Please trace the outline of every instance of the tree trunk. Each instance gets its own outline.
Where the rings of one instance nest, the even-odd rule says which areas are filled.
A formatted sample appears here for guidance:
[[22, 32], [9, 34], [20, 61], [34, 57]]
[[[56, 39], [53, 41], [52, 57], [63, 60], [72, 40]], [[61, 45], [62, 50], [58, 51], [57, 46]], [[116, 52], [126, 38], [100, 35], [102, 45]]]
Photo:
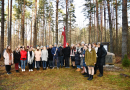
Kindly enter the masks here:
[[110, 52], [114, 53], [113, 52], [113, 37], [112, 24], [111, 18], [110, 7], [109, 0], [107, 0], [108, 11], [109, 21], [109, 27], [110, 31], [109, 29], [110, 35]]
[[2, 0], [1, 5], [2, 5], [1, 10], [1, 56], [3, 54], [4, 46], [4, 0]]
[[59, 0], [57, 0], [56, 3], [56, 42], [58, 45], [58, 8]]
[[9, 26], [10, 28], [9, 24], [9, 20], [10, 22], [9, 17], [9, 0], [8, 1], [8, 44], [7, 44], [8, 46], [10, 42], [9, 41], [10, 37], [9, 36], [10, 30]]
[[117, 4], [117, 0], [116, 1], [116, 52], [118, 55], [118, 18], [117, 11], [118, 7]]
[[37, 30], [36, 25], [37, 21], [36, 23], [37, 15], [37, 0], [35, 0], [35, 15], [34, 26], [34, 30], [33, 43], [33, 47], [36, 48], [37, 42]]
[[66, 0], [66, 26], [65, 30], [66, 34], [66, 42], [68, 42], [68, 0]]
[[127, 0], [122, 0], [122, 59], [123, 61], [124, 55], [127, 55], [127, 43], [128, 43], [127, 41], [128, 37], [127, 39], [128, 34], [126, 33], [128, 33], [128, 29], [127, 16]]
[[97, 28], [96, 26], [97, 30], [97, 43], [99, 40], [99, 30], [98, 29], [99, 25], [98, 18], [99, 20], [98, 15], [98, 0], [96, 0], [96, 16]]
[[31, 21], [31, 35], [30, 42], [30, 46], [32, 46], [32, 19]]
[[104, 2], [104, 24], [105, 36], [105, 43], [106, 41], [106, 0]]
[[102, 39], [103, 27], [102, 29], [103, 26], [102, 21], [103, 17], [103, 13], [101, 12], [103, 12], [102, 5], [102, 1], [100, 4], [100, 12], [101, 16], [100, 14], [101, 20], [101, 31], [100, 29], [101, 35], [101, 41], [102, 43]]
[[70, 14], [70, 46], [71, 44], [71, 12]]
[[12, 0], [10, 2], [10, 27], [8, 33], [8, 45], [12, 46], [11, 45], [11, 30], [12, 26], [11, 28], [12, 24]]

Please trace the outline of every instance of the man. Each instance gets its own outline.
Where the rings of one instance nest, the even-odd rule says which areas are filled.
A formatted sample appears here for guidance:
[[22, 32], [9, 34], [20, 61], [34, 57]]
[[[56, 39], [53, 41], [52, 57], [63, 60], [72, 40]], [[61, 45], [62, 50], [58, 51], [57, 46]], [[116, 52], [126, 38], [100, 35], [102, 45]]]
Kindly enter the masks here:
[[59, 69], [58, 62], [59, 64], [58, 59], [58, 51], [57, 44], [55, 43], [53, 48], [52, 48], [51, 52], [53, 56], [53, 70], [54, 68], [55, 59], [57, 62], [57, 69]]
[[98, 77], [102, 77], [103, 75], [103, 65], [105, 65], [105, 57], [107, 54], [106, 50], [105, 49], [101, 43], [99, 41], [97, 44], [98, 48], [97, 55], [98, 59], [97, 57], [97, 65], [99, 69], [100, 75], [99, 73]]
[[61, 45], [61, 43], [59, 44], [58, 53], [59, 64], [59, 68], [61, 63], [61, 69], [63, 66], [63, 49]]
[[66, 43], [66, 48], [64, 48], [64, 52], [65, 62], [65, 67], [68, 68], [69, 68], [69, 64], [70, 54], [70, 48], [68, 43]]

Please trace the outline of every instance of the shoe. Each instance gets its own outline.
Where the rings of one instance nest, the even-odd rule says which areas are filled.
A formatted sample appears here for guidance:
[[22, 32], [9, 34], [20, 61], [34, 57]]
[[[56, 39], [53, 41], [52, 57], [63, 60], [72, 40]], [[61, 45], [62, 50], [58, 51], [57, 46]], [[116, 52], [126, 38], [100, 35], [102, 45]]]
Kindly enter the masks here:
[[17, 74], [19, 71], [20, 70], [16, 70]]
[[57, 69], [59, 69], [58, 66]]
[[81, 71], [81, 69], [79, 68], [75, 71]]
[[83, 77], [89, 77], [89, 74], [87, 72], [86, 75]]
[[29, 73], [31, 71], [29, 68]]
[[104, 75], [100, 74], [99, 73], [98, 77], [102, 77]]
[[91, 81], [93, 79], [93, 75], [92, 74], [89, 80]]
[[12, 73], [7, 72], [8, 75]]
[[88, 76], [90, 77], [86, 80], [90, 80], [91, 79], [91, 75]]
[[33, 71], [33, 69], [30, 70]]
[[22, 68], [22, 73], [24, 71]]
[[61, 68], [63, 68], [62, 65]]
[[81, 75], [86, 75], [88, 73], [84, 73]]
[[25, 72], [25, 69], [24, 70]]
[[51, 68], [54, 69], [54, 68], [55, 67]]

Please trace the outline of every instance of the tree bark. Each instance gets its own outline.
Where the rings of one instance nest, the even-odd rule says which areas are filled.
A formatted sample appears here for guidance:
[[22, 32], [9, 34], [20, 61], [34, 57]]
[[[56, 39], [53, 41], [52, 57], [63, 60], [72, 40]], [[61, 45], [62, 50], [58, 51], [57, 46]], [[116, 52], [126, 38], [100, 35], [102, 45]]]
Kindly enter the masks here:
[[105, 43], [106, 41], [106, 0], [104, 2], [104, 24], [105, 36]]
[[68, 0], [66, 0], [66, 26], [65, 30], [66, 34], [66, 42], [68, 42]]
[[1, 12], [1, 54], [3, 57], [2, 53], [3, 55], [4, 45], [4, 0], [2, 0], [1, 5], [2, 3]]
[[117, 0], [116, 1], [116, 52], [118, 55], [118, 17], [117, 10], [118, 8], [117, 4]]
[[98, 15], [98, 0], [96, 0], [96, 16], [97, 28], [96, 26], [97, 32], [97, 43], [99, 40], [99, 33], [98, 26], [99, 28], [99, 23], [98, 18], [99, 20]]
[[114, 53], [113, 52], [113, 37], [112, 24], [111, 18], [110, 7], [109, 0], [107, 0], [108, 12], [109, 22], [109, 26], [110, 38], [110, 52]]
[[34, 30], [33, 43], [33, 47], [36, 48], [37, 42], [37, 30], [36, 25], [37, 21], [36, 23], [37, 17], [37, 0], [35, 0], [35, 15], [34, 26]]
[[59, 0], [57, 0], [56, 3], [56, 42], [58, 45], [58, 8]]
[[128, 33], [128, 29], [127, 16], [127, 0], [122, 0], [122, 59], [123, 61], [124, 55], [127, 55], [127, 46], [128, 40], [127, 42], [128, 37], [127, 39]]

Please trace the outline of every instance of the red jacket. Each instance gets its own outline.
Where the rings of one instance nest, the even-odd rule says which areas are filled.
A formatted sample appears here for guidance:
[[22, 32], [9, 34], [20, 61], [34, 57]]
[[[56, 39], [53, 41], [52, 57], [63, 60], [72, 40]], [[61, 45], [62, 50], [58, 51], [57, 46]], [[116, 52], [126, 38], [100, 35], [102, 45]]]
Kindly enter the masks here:
[[26, 60], [27, 58], [27, 52], [25, 50], [21, 50], [20, 55], [21, 55], [20, 60]]

